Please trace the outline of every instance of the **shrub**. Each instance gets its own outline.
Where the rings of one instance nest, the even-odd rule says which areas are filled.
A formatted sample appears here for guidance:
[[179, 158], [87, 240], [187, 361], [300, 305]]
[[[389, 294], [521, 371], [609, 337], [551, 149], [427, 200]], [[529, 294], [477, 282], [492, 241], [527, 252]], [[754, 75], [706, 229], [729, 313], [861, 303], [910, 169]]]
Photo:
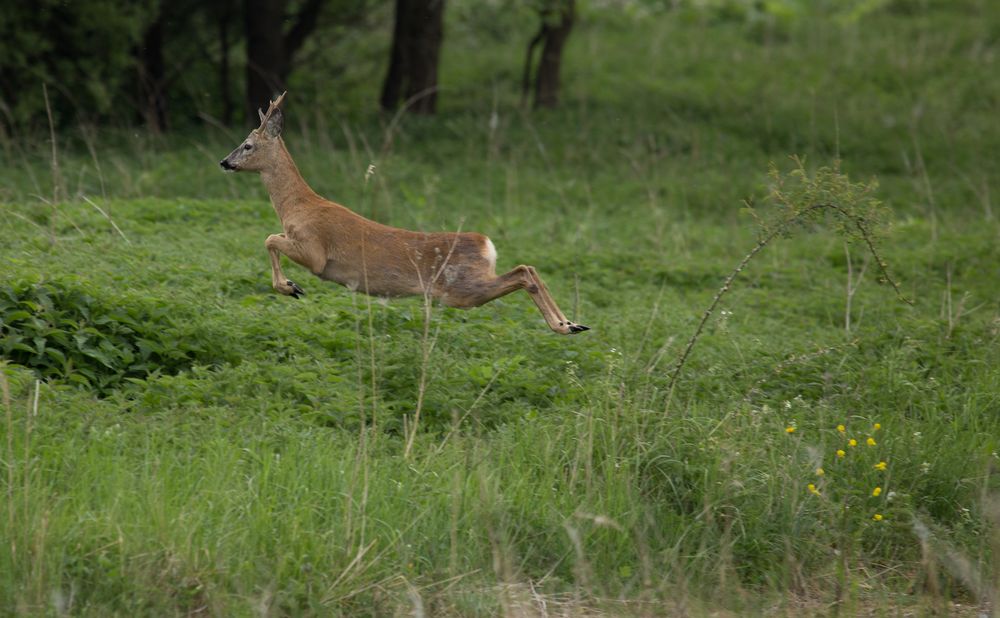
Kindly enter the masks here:
[[116, 303], [93, 297], [81, 284], [64, 281], [37, 281], [21, 280], [0, 286], [0, 351], [11, 362], [30, 368], [44, 379], [65, 379], [106, 394], [127, 378], [143, 378], [154, 373], [177, 373], [196, 363], [210, 364], [219, 362], [221, 355], [208, 349], [203, 342], [213, 340], [183, 332], [179, 325], [181, 316], [166, 303]]

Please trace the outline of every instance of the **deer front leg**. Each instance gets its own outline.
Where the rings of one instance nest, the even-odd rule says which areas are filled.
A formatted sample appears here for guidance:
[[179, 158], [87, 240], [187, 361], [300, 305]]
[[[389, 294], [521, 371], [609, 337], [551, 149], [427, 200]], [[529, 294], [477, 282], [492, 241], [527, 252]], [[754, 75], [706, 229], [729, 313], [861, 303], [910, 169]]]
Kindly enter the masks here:
[[272, 287], [279, 293], [297, 298], [305, 295], [305, 291], [298, 285], [285, 277], [281, 269], [280, 260], [280, 253], [284, 254], [294, 261], [303, 263], [301, 246], [296, 242], [289, 239], [283, 234], [272, 234], [266, 239], [265, 246], [269, 252], [272, 270]]

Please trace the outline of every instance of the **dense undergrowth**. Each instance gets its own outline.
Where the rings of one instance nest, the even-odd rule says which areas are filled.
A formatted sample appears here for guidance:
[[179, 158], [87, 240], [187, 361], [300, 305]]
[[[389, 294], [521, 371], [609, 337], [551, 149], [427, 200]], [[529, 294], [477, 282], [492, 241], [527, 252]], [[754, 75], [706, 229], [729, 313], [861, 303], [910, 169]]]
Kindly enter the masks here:
[[[88, 148], [86, 131], [58, 135], [58, 174], [45, 139], [4, 141], [0, 179], [0, 347], [4, 357], [0, 531], [0, 611], [12, 614], [380, 615], [423, 611], [429, 615], [683, 615], [728, 610], [739, 614], [951, 610], [953, 601], [987, 611], [996, 596], [1000, 363], [1000, 225], [993, 214], [998, 144], [997, 13], [990, 3], [890, 3], [854, 22], [789, 19], [768, 26], [683, 12], [590, 15], [568, 48], [565, 106], [557, 112], [525, 113], [515, 106], [518, 49], [456, 23], [446, 51], [442, 83], [456, 84], [437, 119], [405, 118], [388, 140], [380, 117], [324, 118], [290, 91], [287, 142], [305, 177], [321, 193], [385, 223], [411, 228], [477, 230], [491, 235], [503, 267], [533, 263], [570, 317], [595, 329], [573, 338], [550, 334], [526, 295], [510, 296], [468, 312], [433, 306], [428, 329], [420, 299], [380, 303], [299, 273], [308, 296], [298, 301], [272, 293], [263, 239], [279, 227], [256, 177], [220, 174], [216, 162], [244, 136], [212, 128], [166, 137], [110, 130]], [[744, 201], [767, 221], [771, 162], [784, 175], [796, 169], [790, 155], [802, 155], [806, 177], [837, 164], [857, 183], [878, 177], [876, 196], [891, 213], [878, 246], [909, 304], [900, 301], [865, 248], [813, 223], [768, 244], [733, 284], [699, 339], [670, 396], [671, 369], [724, 278], [760, 238]]]
[[214, 364], [224, 358], [220, 350], [210, 350], [218, 336], [193, 329], [178, 328], [177, 322], [193, 323], [193, 317], [165, 303], [151, 306], [141, 299], [128, 299], [113, 306], [90, 295], [84, 286], [76, 286], [71, 282], [18, 280], [0, 288], [0, 324], [4, 357], [12, 363], [31, 368], [43, 379], [55, 378], [78, 383], [103, 395], [130, 379], [139, 379], [162, 373], [174, 374], [191, 368], [195, 363]]

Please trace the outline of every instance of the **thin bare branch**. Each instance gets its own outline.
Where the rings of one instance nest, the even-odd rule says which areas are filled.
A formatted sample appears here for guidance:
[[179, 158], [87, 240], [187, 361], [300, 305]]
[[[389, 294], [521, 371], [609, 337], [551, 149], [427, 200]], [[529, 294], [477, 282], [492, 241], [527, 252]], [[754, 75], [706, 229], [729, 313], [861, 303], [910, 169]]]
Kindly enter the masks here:
[[821, 210], [833, 210], [854, 224], [877, 262], [885, 280], [891, 284], [898, 298], [908, 304], [914, 304], [903, 295], [896, 281], [889, 275], [886, 264], [876, 249], [870, 232], [864, 223], [858, 217], [839, 205], [830, 203], [821, 203], [808, 206], [778, 224], [751, 249], [727, 277], [707, 308], [703, 313], [695, 330], [675, 364], [669, 383], [665, 412], [669, 410], [676, 384], [682, 370], [705, 326], [724, 295], [730, 290], [733, 282], [755, 256], [775, 238], [783, 234], [808, 215]]

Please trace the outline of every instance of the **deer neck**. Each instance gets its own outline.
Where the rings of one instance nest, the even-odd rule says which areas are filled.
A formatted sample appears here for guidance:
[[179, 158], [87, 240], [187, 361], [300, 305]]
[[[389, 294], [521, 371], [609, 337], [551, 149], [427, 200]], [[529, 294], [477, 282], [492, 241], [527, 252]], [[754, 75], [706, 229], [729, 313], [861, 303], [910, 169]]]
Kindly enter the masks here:
[[282, 221], [292, 212], [310, 198], [317, 195], [303, 179], [292, 158], [285, 147], [283, 142], [279, 141], [272, 164], [261, 171], [261, 178], [268, 192], [277, 215]]

